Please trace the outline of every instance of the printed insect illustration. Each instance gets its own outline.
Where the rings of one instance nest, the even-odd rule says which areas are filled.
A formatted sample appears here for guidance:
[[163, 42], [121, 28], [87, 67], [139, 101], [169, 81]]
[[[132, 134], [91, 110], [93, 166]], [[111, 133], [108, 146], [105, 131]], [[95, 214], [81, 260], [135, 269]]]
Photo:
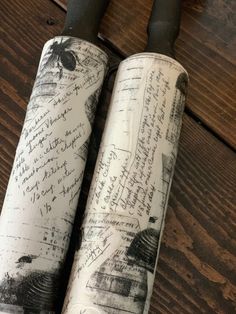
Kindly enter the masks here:
[[44, 66], [45, 69], [53, 63], [56, 62], [60, 72], [59, 73], [59, 79], [61, 79], [63, 74], [63, 68], [64, 68], [70, 71], [74, 71], [76, 67], [76, 63], [78, 60], [76, 55], [74, 51], [70, 49], [72, 43], [72, 39], [70, 38], [63, 42], [62, 43], [62, 39], [60, 43], [56, 41], [50, 46], [50, 52], [49, 50], [50, 55]]

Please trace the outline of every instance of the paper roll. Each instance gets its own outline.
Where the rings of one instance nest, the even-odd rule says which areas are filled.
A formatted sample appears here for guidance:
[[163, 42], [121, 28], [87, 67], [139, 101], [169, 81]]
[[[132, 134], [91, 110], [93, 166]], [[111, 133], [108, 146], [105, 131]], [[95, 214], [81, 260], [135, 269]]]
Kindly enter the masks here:
[[59, 279], [69, 242], [71, 233], [87, 156], [87, 149], [97, 102], [106, 71], [107, 63], [107, 55], [96, 46], [86, 41], [71, 37], [58, 36], [46, 43], [43, 50], [35, 83], [28, 107], [26, 116], [6, 194], [0, 221], [0, 313], [53, 313], [59, 286]]
[[181, 127], [188, 77], [183, 67], [173, 59], [160, 54], [150, 53], [142, 53], [131, 57], [122, 62], [118, 71], [108, 117], [90, 190], [82, 230], [82, 239], [80, 247], [76, 253], [64, 307], [64, 314], [86, 313], [103, 314], [133, 313], [137, 314], [148, 313], [152, 291], [162, 231], [164, 225], [165, 215], [177, 152], [177, 147]]

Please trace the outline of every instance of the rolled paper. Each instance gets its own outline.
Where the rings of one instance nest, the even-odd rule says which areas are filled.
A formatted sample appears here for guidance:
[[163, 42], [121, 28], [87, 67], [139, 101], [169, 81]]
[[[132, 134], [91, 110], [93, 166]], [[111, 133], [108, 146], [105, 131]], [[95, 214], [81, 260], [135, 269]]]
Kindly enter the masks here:
[[68, 247], [83, 176], [87, 154], [88, 143], [93, 123], [96, 106], [106, 71], [107, 63], [107, 55], [96, 46], [84, 40], [66, 36], [59, 36], [46, 42], [43, 50], [35, 83], [28, 107], [22, 133], [19, 141], [3, 207], [0, 222], [0, 313], [54, 313], [59, 286], [60, 273], [62, 269]]
[[88, 198], [84, 221], [82, 226], [80, 247], [76, 253], [64, 306], [63, 314], [87, 313], [91, 314], [148, 313], [152, 291], [168, 199], [175, 163], [184, 107], [188, 76], [184, 68], [173, 59], [164, 55], [155, 53], [142, 53], [130, 57], [121, 63], [116, 80], [107, 121]]

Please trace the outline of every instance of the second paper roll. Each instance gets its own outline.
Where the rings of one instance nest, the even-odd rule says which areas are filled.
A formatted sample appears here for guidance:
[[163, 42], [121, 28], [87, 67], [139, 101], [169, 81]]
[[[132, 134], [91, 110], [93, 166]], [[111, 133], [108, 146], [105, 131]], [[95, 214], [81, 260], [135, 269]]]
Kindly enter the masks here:
[[76, 253], [63, 313], [75, 314], [82, 310], [91, 314], [106, 313], [112, 314], [123, 313], [133, 313], [137, 314], [148, 313], [161, 237], [163, 228], [168, 198], [177, 152], [177, 146], [180, 133], [188, 76], [183, 67], [173, 59], [160, 54], [148, 53], [134, 55], [122, 62], [119, 68], [116, 80], [110, 108], [88, 199], [82, 230], [82, 239], [80, 248]]

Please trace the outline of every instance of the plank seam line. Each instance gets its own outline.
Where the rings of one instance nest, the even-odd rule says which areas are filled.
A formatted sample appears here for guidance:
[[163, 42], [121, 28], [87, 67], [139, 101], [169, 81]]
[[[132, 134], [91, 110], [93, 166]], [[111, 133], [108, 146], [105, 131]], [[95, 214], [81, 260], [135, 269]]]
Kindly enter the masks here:
[[236, 150], [233, 145], [232, 145], [229, 143], [221, 136], [217, 133], [209, 126], [205, 123], [198, 117], [194, 114], [190, 108], [186, 107], [185, 106], [185, 110], [184, 110], [187, 115], [194, 120], [197, 124], [202, 126], [205, 130], [213, 136], [228, 148], [234, 152], [236, 152]]

